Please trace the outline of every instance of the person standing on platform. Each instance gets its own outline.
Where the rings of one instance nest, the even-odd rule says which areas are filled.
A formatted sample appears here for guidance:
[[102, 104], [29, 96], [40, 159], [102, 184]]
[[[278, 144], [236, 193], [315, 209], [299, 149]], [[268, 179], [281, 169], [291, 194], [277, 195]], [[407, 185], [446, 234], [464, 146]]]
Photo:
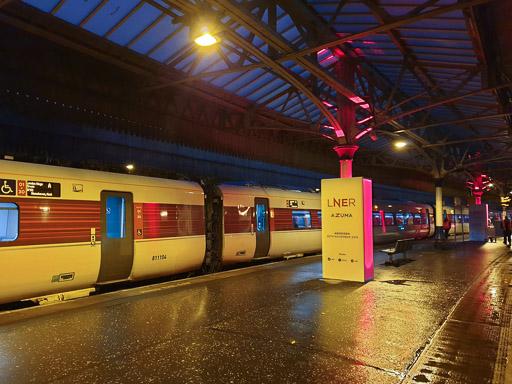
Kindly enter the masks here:
[[448, 238], [450, 229], [451, 228], [451, 224], [450, 220], [446, 217], [443, 222], [444, 233], [445, 239]]
[[[502, 220], [501, 226], [503, 230], [504, 242], [504, 244], [510, 246], [511, 244], [511, 223], [508, 217], [506, 215], [503, 221]], [[507, 243], [508, 241], [508, 245]]]

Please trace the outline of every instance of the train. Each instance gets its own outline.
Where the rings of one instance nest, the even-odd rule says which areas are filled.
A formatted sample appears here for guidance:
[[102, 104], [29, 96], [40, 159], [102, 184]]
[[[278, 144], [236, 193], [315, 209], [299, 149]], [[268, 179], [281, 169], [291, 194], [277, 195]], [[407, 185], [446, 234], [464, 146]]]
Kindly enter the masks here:
[[[47, 295], [84, 289], [117, 282], [142, 280], [200, 270], [206, 273], [219, 271], [222, 266], [267, 258], [280, 258], [288, 255], [313, 254], [321, 251], [321, 202], [319, 193], [287, 189], [196, 182], [164, 179], [133, 175], [0, 160], [0, 304], [35, 298]], [[374, 200], [373, 219], [375, 243], [386, 243], [401, 238], [425, 238], [434, 234], [433, 208], [427, 204]]]

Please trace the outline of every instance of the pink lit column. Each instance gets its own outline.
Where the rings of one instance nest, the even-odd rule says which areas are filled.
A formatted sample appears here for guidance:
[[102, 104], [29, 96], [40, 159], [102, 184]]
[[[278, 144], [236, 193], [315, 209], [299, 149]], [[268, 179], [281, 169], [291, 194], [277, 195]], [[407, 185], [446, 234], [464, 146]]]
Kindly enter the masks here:
[[341, 145], [334, 147], [334, 149], [338, 155], [340, 163], [340, 178], [352, 178], [352, 165], [353, 157], [355, 153], [359, 147], [356, 145]]
[[[356, 106], [355, 102], [339, 92], [337, 92], [337, 106], [338, 108], [336, 116], [344, 135], [346, 142], [339, 142], [339, 144], [351, 144], [352, 137], [355, 136], [354, 131], [355, 126]], [[356, 64], [352, 58], [346, 57], [341, 58], [335, 66], [334, 72], [343, 84], [345, 84], [352, 88], [356, 88], [355, 80]]]
[[[352, 178], [352, 163], [354, 154], [359, 147], [353, 144], [352, 138], [354, 137], [355, 117], [356, 103], [338, 91], [337, 96], [337, 106], [338, 108], [336, 116], [343, 134], [342, 138], [337, 135], [339, 140], [337, 145], [334, 149], [338, 155], [340, 162], [340, 178]], [[338, 61], [335, 67], [334, 72], [341, 82], [355, 88], [355, 81], [356, 63], [351, 57], [344, 57]]]

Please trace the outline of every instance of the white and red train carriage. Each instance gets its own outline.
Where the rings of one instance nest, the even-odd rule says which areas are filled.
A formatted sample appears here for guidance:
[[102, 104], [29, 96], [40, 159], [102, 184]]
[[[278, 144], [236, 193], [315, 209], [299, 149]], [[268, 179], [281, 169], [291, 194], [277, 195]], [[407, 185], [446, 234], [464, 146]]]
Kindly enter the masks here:
[[394, 242], [399, 239], [409, 238], [420, 239], [426, 238], [433, 235], [435, 230], [433, 206], [412, 202], [401, 202], [393, 200], [374, 200], [372, 214], [374, 243], [379, 244]]
[[278, 258], [287, 255], [321, 252], [321, 201], [318, 193], [260, 187], [221, 185], [215, 187], [215, 196], [222, 199], [223, 215], [223, 243], [219, 251], [224, 264], [243, 262], [261, 258]]
[[126, 280], [135, 280], [179, 273], [200, 268], [205, 255], [204, 194], [202, 188], [196, 183], [58, 167], [5, 161], [0, 161], [0, 303], [9, 302], [49, 294], [92, 287], [96, 284]]

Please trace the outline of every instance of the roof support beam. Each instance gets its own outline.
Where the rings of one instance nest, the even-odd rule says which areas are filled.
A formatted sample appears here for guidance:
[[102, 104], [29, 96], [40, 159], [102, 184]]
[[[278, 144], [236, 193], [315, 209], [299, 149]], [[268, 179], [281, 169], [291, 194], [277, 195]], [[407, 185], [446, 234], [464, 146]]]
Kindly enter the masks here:
[[275, 62], [258, 49], [248, 42], [241, 36], [231, 30], [229, 30], [224, 33], [229, 39], [229, 40], [234, 42], [239, 46], [263, 62], [267, 66], [271, 68], [284, 79], [294, 86], [310, 99], [317, 107], [327, 119], [332, 126], [335, 127], [335, 130], [341, 131], [341, 127], [334, 116], [330, 112], [317, 96], [315, 95], [299, 80], [287, 70], [279, 64]]
[[348, 0], [342, 0], [340, 1], [339, 1], [338, 5], [335, 11], [332, 15], [328, 23], [327, 27], [330, 28], [332, 27], [334, 22], [338, 15], [340, 15], [343, 7], [347, 4]]
[[384, 116], [387, 115], [387, 114], [390, 109], [391, 105], [394, 100], [394, 97], [396, 92], [398, 88], [401, 83], [403, 76], [406, 70], [407, 69], [405, 65], [402, 65], [398, 78], [387, 100], [383, 114]]
[[[243, 10], [238, 4], [234, 4], [231, 0], [206, 0], [212, 5], [228, 14], [231, 18], [261, 38], [279, 51], [285, 54], [281, 59], [267, 62], [271, 68], [275, 68], [275, 64], [287, 60], [293, 56], [296, 62], [303, 68], [307, 70], [339, 93], [348, 98], [358, 98], [362, 100], [362, 96], [328, 72], [323, 68], [309, 60], [293, 53], [294, 48], [290, 46], [288, 42], [251, 14]], [[323, 111], [328, 109], [322, 103], [320, 110], [327, 118], [330, 124], [334, 127], [341, 144], [345, 141], [345, 133], [341, 131], [338, 124], [332, 124], [330, 111], [328, 115]], [[411, 132], [409, 135], [423, 144], [428, 142]], [[229, 33], [233, 38], [242, 39], [234, 30], [229, 30], [224, 33]], [[317, 102], [318, 98], [312, 99], [308, 96], [313, 103], [318, 106]], [[317, 52], [317, 49], [308, 51], [308, 54]], [[254, 55], [261, 55], [262, 51], [258, 50]], [[392, 122], [395, 126], [402, 127], [396, 122]], [[476, 1], [486, 1], [484, 0], [473, 0]]]
[[[411, 65], [410, 71], [419, 83], [431, 97], [432, 101], [438, 101], [442, 97], [449, 97], [453, 95], [476, 75], [476, 72], [470, 72], [466, 78], [451, 92], [447, 95], [445, 95], [442, 89], [436, 83], [436, 82], [424, 68], [418, 64], [416, 55], [412, 52], [404, 41], [402, 41], [400, 33], [394, 30], [386, 30], [388, 35], [402, 54], [403, 56]], [[371, 11], [380, 23], [384, 24], [390, 21], [390, 16], [383, 8], [379, 7], [373, 2], [369, 0], [361, 0]], [[457, 117], [462, 118], [464, 117], [460, 111], [453, 105], [449, 105], [448, 107]], [[424, 6], [430, 2], [427, 2], [419, 7], [419, 13]], [[416, 9], [411, 12], [416, 13], [417, 9]], [[471, 126], [466, 126], [473, 130]]]
[[[389, 107], [389, 110], [392, 110], [402, 105], [412, 101], [423, 96], [427, 94], [429, 92], [426, 90], [422, 92], [403, 101]], [[448, 84], [451, 82], [456, 80], [463, 75], [467, 73], [467, 71], [466, 71], [451, 78], [443, 82], [438, 84], [431, 88], [434, 90], [440, 87]]]
[[312, 131], [290, 128], [277, 127], [267, 126], [251, 126], [245, 129], [250, 130], [258, 130], [262, 131], [263, 130], [280, 131], [284, 131], [298, 133], [311, 135], [320, 137], [325, 139], [334, 140], [333, 138], [325, 134], [316, 131]]
[[51, 10], [51, 14], [54, 15], [58, 12], [58, 11], [64, 4], [67, 0], [60, 0], [60, 2]]
[[351, 41], [397, 28], [401, 26], [423, 20], [432, 18], [449, 12], [486, 3], [493, 0], [472, 0], [470, 1], [459, 1], [458, 3], [448, 6], [440, 7], [434, 10], [426, 12], [410, 17], [400, 17], [389, 23], [381, 25], [377, 27], [369, 29], [365, 31], [348, 35], [342, 38], [314, 47], [308, 48], [292, 54], [288, 54], [284, 59], [289, 60], [294, 59], [298, 57], [307, 55], [311, 53], [316, 52], [322, 49], [326, 49]]
[[432, 144], [430, 144], [422, 146], [422, 148], [426, 148], [444, 146], [452, 145], [457, 144], [474, 142], [483, 141], [500, 141], [504, 139], [505, 138], [511, 138], [509, 135], [505, 134], [503, 135], [499, 135], [484, 137], [475, 138], [462, 140], [459, 140], [447, 142], [443, 142]]
[[[480, 65], [466, 64], [461, 63], [459, 64], [436, 61], [419, 60], [415, 61], [420, 65], [425, 68], [438, 68], [442, 69], [465, 70], [481, 70]], [[374, 59], [361, 58], [361, 62], [362, 61], [370, 63], [383, 64], [388, 64], [393, 67], [400, 66], [404, 65], [405, 61], [401, 60]]]
[[457, 124], [467, 122], [487, 119], [504, 117], [512, 115], [512, 113], [505, 113], [503, 114], [497, 114], [481, 116], [463, 119], [443, 122], [439, 123], [419, 126], [395, 131], [395, 133], [402, 133], [408, 131], [423, 129], [440, 126]]
[[399, 118], [419, 112], [428, 109], [441, 105], [453, 102], [462, 99], [471, 97], [480, 94], [492, 92], [499, 89], [512, 87], [512, 83], [507, 83], [492, 88], [484, 89], [477, 91], [460, 95], [455, 97], [438, 101], [431, 104], [413, 109], [402, 113], [398, 115], [388, 118], [376, 124], [374, 128], [391, 122]]

